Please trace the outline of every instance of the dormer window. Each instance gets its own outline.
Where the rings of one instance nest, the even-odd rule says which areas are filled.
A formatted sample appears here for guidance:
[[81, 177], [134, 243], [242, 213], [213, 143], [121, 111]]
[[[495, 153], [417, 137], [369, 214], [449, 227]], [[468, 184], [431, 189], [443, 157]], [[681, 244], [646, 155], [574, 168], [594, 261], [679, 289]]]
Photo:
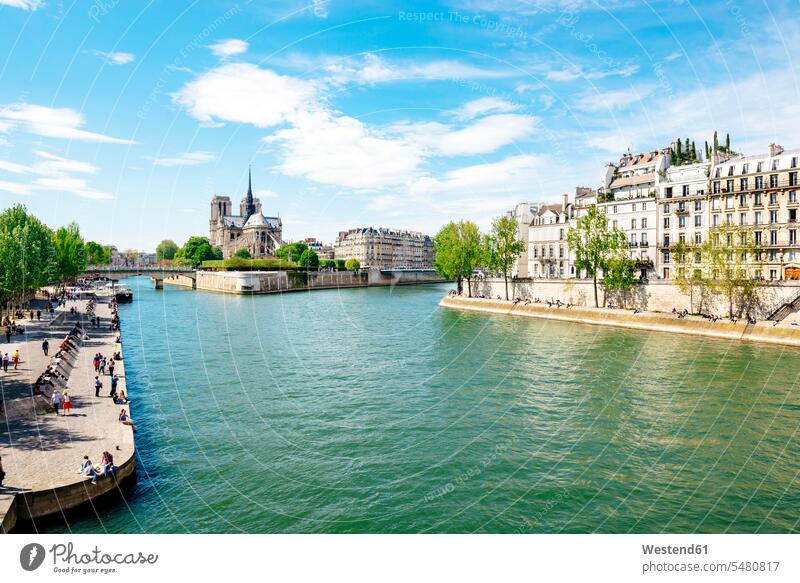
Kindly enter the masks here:
[[772, 169], [773, 171], [778, 170], [779, 160], [780, 159], [776, 159], [772, 161]]
[[743, 164], [742, 168], [742, 172], [741, 172], [743, 175], [748, 173], [749, 164]]
[[758, 162], [757, 164], [757, 168], [756, 172], [762, 172], [763, 168], [763, 162]]
[[728, 167], [728, 176], [733, 176], [734, 174], [734, 167], [733, 165]]
[[721, 168], [717, 167], [715, 173], [715, 178], [720, 178], [721, 174]]

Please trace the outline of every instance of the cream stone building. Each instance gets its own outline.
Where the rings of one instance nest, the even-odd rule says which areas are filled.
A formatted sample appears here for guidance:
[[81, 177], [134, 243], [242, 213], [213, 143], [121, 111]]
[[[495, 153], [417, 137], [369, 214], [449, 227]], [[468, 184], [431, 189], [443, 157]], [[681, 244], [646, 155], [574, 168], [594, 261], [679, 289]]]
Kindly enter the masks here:
[[339, 232], [334, 248], [335, 259], [357, 258], [362, 267], [385, 269], [433, 269], [434, 247], [432, 238], [420, 232], [382, 228], [366, 227]]
[[247, 194], [241, 201], [238, 214], [234, 214], [230, 198], [226, 196], [216, 196], [212, 198], [209, 237], [211, 244], [221, 249], [225, 258], [229, 258], [240, 249], [247, 249], [253, 258], [261, 258], [273, 256], [276, 249], [282, 245], [282, 223], [280, 217], [265, 217], [262, 213], [260, 200], [254, 197], [252, 191], [252, 180], [249, 172]]

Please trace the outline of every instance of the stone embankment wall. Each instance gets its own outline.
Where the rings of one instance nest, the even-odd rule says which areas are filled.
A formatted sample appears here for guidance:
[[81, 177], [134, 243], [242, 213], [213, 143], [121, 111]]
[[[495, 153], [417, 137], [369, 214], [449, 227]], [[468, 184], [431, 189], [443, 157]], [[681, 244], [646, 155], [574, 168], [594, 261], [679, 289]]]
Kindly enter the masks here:
[[549, 307], [545, 304], [514, 305], [511, 301], [470, 298], [449, 295], [441, 300], [440, 305], [447, 308], [499, 314], [620, 327], [635, 329], [716, 337], [726, 339], [751, 341], [800, 347], [800, 328], [785, 326], [773, 327], [770, 322], [760, 322], [754, 326], [742, 321], [735, 323], [725, 320], [714, 322], [698, 317], [678, 318], [671, 314], [651, 313], [635, 313], [629, 310], [614, 310], [578, 307], [566, 308]]
[[445, 281], [432, 271], [381, 271], [374, 270], [357, 272], [307, 272], [263, 271], [242, 272], [234, 271], [223, 272], [207, 271], [197, 271], [194, 278], [181, 276], [165, 279], [164, 284], [193, 287], [199, 290], [241, 294], [259, 294], [318, 289], [330, 289], [379, 286], [409, 285], [427, 283], [437, 283]]
[[[618, 293], [609, 293], [608, 302], [615, 305], [655, 312], [671, 312], [673, 308], [680, 310], [686, 309], [691, 313], [705, 313], [721, 315], [728, 315], [728, 303], [718, 296], [703, 297], [697, 292], [691, 295], [683, 292], [675, 285], [669, 281], [657, 280], [636, 286], [623, 296]], [[539, 298], [542, 302], [559, 300], [563, 303], [569, 303], [575, 306], [594, 307], [594, 294], [592, 281], [575, 279], [522, 279], [514, 281], [509, 280], [509, 298], [533, 299]], [[774, 284], [766, 284], [758, 289], [758, 302], [753, 307], [753, 315], [759, 318], [764, 318], [786, 302], [790, 302], [800, 294], [800, 282], [788, 281]], [[488, 279], [473, 283], [472, 296], [483, 295], [487, 298], [506, 298], [503, 279]], [[599, 304], [603, 305], [605, 295], [602, 284], [598, 284], [598, 294]], [[466, 295], [466, 282], [464, 282], [464, 294]]]

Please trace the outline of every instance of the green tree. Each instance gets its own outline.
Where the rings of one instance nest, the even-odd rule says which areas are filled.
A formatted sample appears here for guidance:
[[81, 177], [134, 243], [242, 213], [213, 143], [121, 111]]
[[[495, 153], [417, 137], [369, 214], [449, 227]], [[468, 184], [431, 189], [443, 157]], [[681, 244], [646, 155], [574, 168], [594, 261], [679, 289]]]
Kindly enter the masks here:
[[605, 270], [610, 260], [623, 250], [627, 250], [627, 243], [624, 233], [618, 229], [609, 229], [606, 215], [595, 206], [591, 205], [583, 216], [578, 219], [576, 227], [569, 229], [567, 233], [567, 244], [576, 257], [575, 265], [577, 270], [584, 270], [593, 280], [595, 307], [599, 307], [597, 284], [597, 279], [601, 270]]
[[500, 216], [493, 220], [490, 234], [486, 240], [486, 255], [488, 266], [493, 270], [501, 272], [504, 279], [506, 300], [509, 300], [508, 279], [511, 270], [521, 253], [525, 251], [526, 245], [518, 236], [516, 220], [510, 216]]
[[[705, 270], [711, 282], [710, 287], [712, 292], [724, 298], [728, 306], [728, 316], [733, 317], [736, 313], [750, 316], [758, 303], [757, 288], [761, 286], [761, 280], [755, 276], [760, 276], [762, 248], [756, 244], [751, 230], [745, 227], [730, 224], [726, 222], [721, 225], [710, 229], [708, 239], [703, 243], [702, 250]], [[738, 304], [738, 310], [734, 309]]]
[[298, 262], [301, 267], [310, 268], [315, 268], [319, 267], [319, 258], [317, 253], [313, 250], [309, 248], [304, 251], [300, 257]]
[[111, 250], [110, 246], [104, 246], [93, 241], [85, 242], [84, 249], [86, 256], [87, 265], [106, 265], [110, 263], [111, 259]]
[[456, 280], [459, 295], [462, 291], [462, 280], [467, 279], [468, 297], [471, 297], [471, 284], [476, 268], [484, 260], [484, 251], [480, 231], [475, 223], [468, 221], [462, 221], [457, 223], [451, 222], [444, 226], [434, 238], [434, 267], [437, 273], [445, 279]]
[[275, 254], [278, 258], [293, 262], [298, 262], [304, 251], [308, 250], [308, 245], [303, 242], [297, 242], [284, 245], [276, 250]]
[[360, 268], [360, 262], [355, 258], [350, 257], [352, 258], [347, 259], [345, 263], [345, 268], [350, 271], [358, 271]]
[[620, 248], [608, 259], [606, 268], [604, 274], [603, 285], [605, 290], [615, 290], [620, 292], [623, 308], [627, 303], [627, 298], [629, 290], [638, 283], [638, 279], [635, 273], [635, 262], [631, 259], [627, 249]]
[[320, 260], [319, 264], [319, 268], [323, 269], [332, 268], [336, 268], [337, 264], [335, 260], [331, 259], [323, 259], [325, 260]]
[[717, 153], [719, 150], [719, 145], [718, 134], [717, 130], [714, 131], [713, 140], [713, 153]]
[[59, 228], [54, 234], [53, 239], [57, 269], [57, 276], [60, 281], [65, 283], [74, 279], [86, 269], [86, 257], [83, 238], [81, 237], [79, 226], [74, 221], [67, 226]]
[[346, 264], [346, 260], [342, 259], [335, 259], [336, 268], [340, 270], [342, 269], [346, 269], [345, 264]]
[[222, 251], [218, 248], [212, 246], [207, 237], [197, 236], [192, 236], [186, 242], [176, 253], [174, 258], [177, 259], [179, 264], [189, 264], [196, 268], [204, 261], [209, 260], [219, 260], [223, 259]]
[[244, 248], [239, 248], [234, 254], [234, 256], [239, 258], [246, 259], [250, 259], [251, 255], [248, 249]]
[[52, 231], [34, 216], [28, 214], [23, 205], [16, 205], [0, 213], [0, 294], [5, 302], [20, 302], [34, 290], [51, 283], [56, 279], [58, 271], [55, 248]]
[[170, 260], [174, 259], [175, 255], [179, 248], [175, 242], [171, 240], [162, 240], [156, 248], [156, 257], [157, 261]]

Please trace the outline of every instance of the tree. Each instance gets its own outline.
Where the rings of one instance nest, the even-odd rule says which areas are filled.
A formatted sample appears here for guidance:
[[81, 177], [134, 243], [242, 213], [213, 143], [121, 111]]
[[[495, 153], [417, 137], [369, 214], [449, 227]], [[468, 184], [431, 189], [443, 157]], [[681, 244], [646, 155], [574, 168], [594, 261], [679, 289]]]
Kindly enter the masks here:
[[204, 261], [209, 260], [220, 260], [224, 257], [220, 248], [212, 247], [207, 237], [197, 236], [192, 236], [186, 242], [176, 253], [174, 257], [180, 264], [184, 263], [184, 260], [196, 268]]
[[239, 258], [246, 259], [250, 259], [251, 255], [248, 249], [244, 248], [239, 248], [234, 254], [234, 256]]
[[319, 264], [319, 268], [322, 269], [335, 269], [337, 265], [336, 261], [332, 259], [323, 259], [325, 260], [320, 260]]
[[623, 249], [627, 251], [627, 243], [624, 233], [618, 229], [609, 229], [606, 215], [595, 206], [591, 205], [583, 216], [578, 219], [576, 227], [569, 229], [567, 233], [567, 243], [570, 250], [575, 253], [576, 257], [575, 265], [577, 270], [585, 270], [593, 281], [595, 307], [599, 307], [597, 287], [597, 278], [600, 271], [605, 270], [610, 259]]
[[352, 258], [347, 259], [345, 263], [345, 268], [350, 271], [358, 271], [360, 268], [360, 262], [355, 258], [350, 257]]
[[319, 267], [319, 258], [316, 252], [309, 248], [304, 251], [300, 257], [298, 262], [301, 267], [310, 268], [315, 268]]
[[5, 210], [0, 216], [0, 294], [5, 302], [12, 301], [22, 301], [30, 292], [55, 280], [57, 272], [57, 263], [52, 231], [35, 217], [28, 214], [23, 205], [16, 205]]
[[726, 136], [725, 151], [729, 153], [731, 152], [730, 136], [729, 133], [726, 133]]
[[486, 255], [488, 264], [491, 269], [502, 272], [504, 280], [506, 301], [509, 299], [508, 282], [509, 273], [521, 253], [525, 251], [526, 245], [518, 236], [516, 220], [510, 216], [499, 216], [492, 221], [491, 233], [486, 240]]
[[65, 282], [74, 279], [86, 269], [86, 257], [83, 238], [81, 237], [79, 227], [74, 221], [66, 227], [62, 227], [57, 230], [53, 236], [53, 240], [55, 252], [57, 276], [60, 282]]
[[342, 269], [346, 269], [345, 264], [346, 266], [346, 260], [342, 259], [335, 259], [335, 267], [340, 270]]
[[714, 131], [713, 142], [713, 153], [717, 153], [719, 150], [719, 145], [718, 134], [717, 130]]
[[84, 248], [87, 265], [108, 265], [111, 261], [111, 250], [110, 246], [104, 246], [93, 241], [85, 242]]
[[728, 316], [733, 317], [735, 313], [734, 306], [738, 304], [738, 313], [750, 316], [758, 301], [757, 289], [762, 283], [756, 276], [760, 273], [760, 260], [763, 250], [755, 242], [752, 231], [745, 227], [732, 225], [726, 222], [709, 230], [709, 236], [702, 246], [702, 253], [704, 260], [704, 266], [711, 283], [711, 291], [725, 298], [728, 305]]
[[156, 248], [156, 257], [157, 261], [170, 260], [174, 259], [175, 255], [179, 248], [175, 242], [171, 240], [162, 240]]
[[293, 262], [298, 262], [304, 251], [308, 249], [308, 245], [303, 242], [297, 242], [284, 245], [276, 250], [275, 254], [278, 258]]
[[434, 248], [435, 252], [434, 267], [438, 274], [446, 279], [456, 280], [459, 295], [462, 291], [462, 279], [466, 279], [468, 287], [468, 296], [471, 297], [471, 284], [476, 268], [485, 257], [480, 232], [476, 224], [468, 221], [462, 221], [458, 223], [450, 222], [441, 229], [434, 238]]
[[639, 281], [635, 273], [635, 262], [630, 258], [627, 248], [619, 248], [608, 260], [604, 275], [603, 285], [606, 290], [620, 290], [622, 297], [622, 305], [626, 305], [627, 292]]

